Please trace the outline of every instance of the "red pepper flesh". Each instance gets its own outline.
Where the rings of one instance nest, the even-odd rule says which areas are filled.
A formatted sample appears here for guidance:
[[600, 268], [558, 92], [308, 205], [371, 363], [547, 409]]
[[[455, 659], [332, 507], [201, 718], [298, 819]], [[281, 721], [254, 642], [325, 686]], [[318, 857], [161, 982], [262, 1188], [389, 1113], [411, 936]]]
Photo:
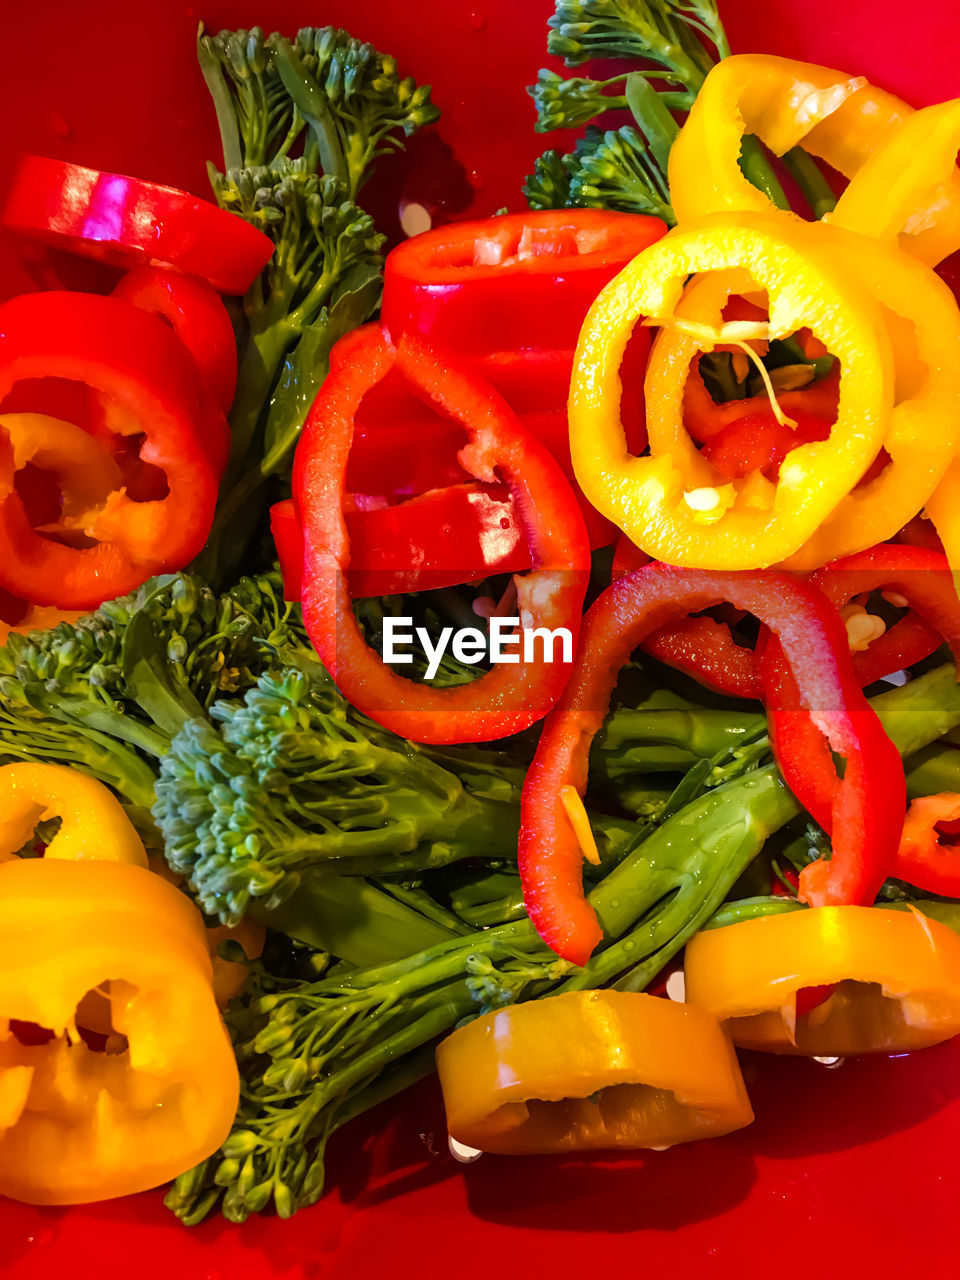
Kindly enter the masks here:
[[369, 648], [354, 618], [346, 575], [351, 559], [350, 540], [343, 508], [347, 466], [357, 408], [365, 393], [395, 368], [422, 395], [461, 423], [469, 438], [459, 457], [468, 473], [487, 484], [499, 479], [509, 486], [530, 541], [532, 572], [516, 579], [519, 613], [527, 627], [568, 628], [575, 645], [589, 569], [589, 547], [576, 501], [557, 464], [539, 442], [528, 435], [501, 399], [483, 382], [437, 353], [420, 336], [407, 334], [394, 346], [378, 326], [366, 326], [342, 339], [331, 354], [330, 371], [308, 416], [294, 462], [294, 499], [304, 535], [303, 612], [310, 639], [340, 689], [353, 704], [392, 731], [416, 741], [451, 743], [489, 740], [520, 731], [544, 715], [559, 697], [571, 670], [569, 662], [546, 662], [543, 647], [530, 663], [498, 664], [477, 680], [452, 688], [436, 688], [404, 679]]
[[[582, 796], [586, 786], [590, 744], [603, 722], [620, 669], [651, 632], [682, 617], [727, 602], [753, 614], [775, 631], [824, 739], [848, 763], [835, 800], [838, 837], [819, 890], [824, 901], [870, 901], [887, 874], [894, 853], [875, 841], [875, 809], [892, 814], [899, 799], [901, 818], [905, 791], [902, 762], [855, 680], [840, 617], [817, 590], [783, 572], [731, 573], [685, 570], [652, 563], [613, 583], [590, 609], [584, 620], [580, 649], [573, 674], [561, 698], [547, 720], [522, 794], [519, 863], [527, 912], [544, 941], [564, 958], [582, 966], [602, 937], [600, 926], [583, 892], [581, 869], [583, 858], [559, 796], [561, 786], [573, 785]], [[900, 818], [893, 825], [898, 838]]]
[[1, 221], [11, 229], [52, 246], [128, 269], [146, 264], [167, 267], [203, 278], [219, 291], [228, 294], [243, 294], [272, 256], [274, 243], [256, 228], [214, 204], [183, 191], [123, 175], [98, 171], [47, 157], [26, 154], [20, 161], [14, 173]]
[[[131, 501], [118, 491], [97, 514], [90, 534], [102, 549], [71, 547], [33, 531], [13, 482], [11, 459], [7, 458], [0, 505], [8, 554], [0, 559], [0, 585], [24, 600], [69, 609], [89, 608], [132, 589], [154, 573], [182, 569], [202, 549], [212, 521], [218, 481], [201, 441], [203, 415], [197, 380], [181, 346], [165, 324], [116, 298], [54, 291], [20, 296], [0, 305], [0, 405], [19, 382], [63, 378], [90, 388], [116, 409], [116, 423], [141, 435], [140, 460], [165, 474], [165, 495], [153, 501]], [[100, 437], [112, 445], [119, 441], [106, 422]]]

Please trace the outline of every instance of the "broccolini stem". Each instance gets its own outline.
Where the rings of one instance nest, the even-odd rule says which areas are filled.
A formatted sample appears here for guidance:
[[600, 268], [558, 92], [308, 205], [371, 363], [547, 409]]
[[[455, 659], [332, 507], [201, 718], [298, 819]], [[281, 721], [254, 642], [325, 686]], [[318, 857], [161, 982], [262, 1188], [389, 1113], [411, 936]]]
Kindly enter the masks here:
[[767, 196], [776, 207], [782, 210], [790, 210], [790, 204], [758, 139], [750, 134], [743, 138], [741, 148], [740, 167], [747, 180], [762, 193]]
[[723, 927], [767, 915], [788, 913], [794, 911], [804, 909], [803, 904], [796, 899], [785, 896], [768, 895], [755, 897], [724, 903], [703, 926], [704, 930]]
[[810, 154], [798, 146], [785, 153], [782, 158], [784, 165], [796, 182], [816, 219], [821, 219], [835, 208], [837, 199], [826, 178]]
[[[326, 98], [305, 68], [293, 44], [287, 38], [277, 38], [274, 45], [277, 69], [283, 84], [300, 114], [310, 127], [319, 152], [320, 167], [324, 173], [349, 182], [350, 175], [339, 135]], [[354, 197], [356, 191], [350, 191], [350, 199]]]

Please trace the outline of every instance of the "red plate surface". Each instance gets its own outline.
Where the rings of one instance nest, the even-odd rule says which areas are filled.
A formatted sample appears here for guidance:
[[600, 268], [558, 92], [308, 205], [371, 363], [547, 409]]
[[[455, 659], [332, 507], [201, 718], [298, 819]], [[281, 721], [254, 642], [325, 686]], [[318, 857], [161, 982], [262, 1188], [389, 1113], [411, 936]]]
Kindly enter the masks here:
[[[240, 1230], [216, 1220], [189, 1232], [168, 1216], [157, 1194], [75, 1210], [37, 1210], [0, 1200], [0, 1275], [5, 1280], [132, 1275], [183, 1280], [361, 1279], [382, 1273], [403, 1280], [619, 1270], [678, 1277], [843, 1277], [858, 1273], [893, 1279], [937, 1263], [942, 1274], [957, 1274], [954, 1222], [960, 1187], [960, 1046], [952, 1044], [906, 1058], [846, 1063], [834, 1071], [812, 1063], [751, 1057], [744, 1063], [758, 1119], [751, 1129], [721, 1140], [652, 1156], [584, 1162], [486, 1157], [464, 1170], [447, 1156], [439, 1101], [432, 1084], [358, 1122], [331, 1145], [326, 1200], [288, 1222], [256, 1219]], [[387, 226], [402, 195], [439, 206], [451, 215], [519, 206], [519, 180], [545, 142], [532, 133], [533, 110], [522, 89], [544, 62], [544, 26], [551, 0], [221, 0], [203, 5], [48, 2], [7, 7], [5, 74], [0, 79], [0, 187], [23, 148], [204, 191], [203, 160], [216, 154], [216, 130], [192, 52], [196, 24], [293, 28], [302, 24], [339, 23], [396, 54], [403, 69], [432, 82], [444, 116], [432, 139], [419, 139], [409, 160], [391, 164], [367, 198]], [[864, 74], [918, 104], [960, 94], [960, 11], [953, 0], [720, 0], [734, 47], [810, 58]], [[9, 294], [50, 279], [50, 261], [7, 240], [0, 244], [0, 289]], [[54, 270], [73, 284], [89, 277], [89, 266], [56, 259]]]

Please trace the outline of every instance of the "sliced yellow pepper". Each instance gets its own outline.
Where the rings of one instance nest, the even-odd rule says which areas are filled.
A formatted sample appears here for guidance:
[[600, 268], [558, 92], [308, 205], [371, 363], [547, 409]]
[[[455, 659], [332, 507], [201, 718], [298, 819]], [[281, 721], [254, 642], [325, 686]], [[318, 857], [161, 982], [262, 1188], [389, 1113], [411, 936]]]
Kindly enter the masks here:
[[[960, 936], [947, 926], [915, 911], [884, 910], [872, 907], [844, 906], [807, 909], [767, 916], [701, 932], [687, 944], [685, 963], [686, 1000], [716, 1015], [738, 1046], [778, 1053], [824, 1056], [901, 1052], [936, 1044], [960, 1033]], [[795, 997], [803, 988], [837, 987], [823, 1002], [797, 1018]]]
[[671, 200], [679, 223], [722, 210], [771, 211], [771, 201], [748, 181], [739, 167], [740, 150], [745, 135], [755, 135], [778, 156], [798, 145], [826, 162], [851, 181], [827, 222], [892, 240], [930, 266], [960, 247], [960, 172], [956, 167], [956, 103], [945, 103], [916, 112], [906, 103], [863, 79], [829, 68], [768, 55], [747, 54], [726, 58], [711, 69], [671, 150], [668, 169]]
[[[13, 860], [0, 865], [0, 1193], [35, 1204], [83, 1203], [130, 1194], [160, 1185], [217, 1151], [231, 1129], [239, 1094], [239, 1078], [230, 1042], [214, 1001], [211, 968], [200, 914], [183, 894], [143, 867], [116, 862]], [[99, 1014], [108, 1000], [108, 1037], [102, 1049], [90, 1048], [91, 1029], [83, 1016], [91, 1004]]]
[[833, 227], [820, 227], [838, 258], [873, 293], [886, 323], [895, 360], [895, 399], [882, 444], [890, 459], [877, 477], [859, 486], [844, 497], [801, 551], [788, 560], [785, 567], [806, 571], [890, 539], [922, 509], [950, 467], [960, 445], [960, 311], [951, 290], [934, 272], [895, 245]]
[[[266, 928], [259, 922], [245, 916], [235, 927], [218, 924], [205, 928], [205, 940], [212, 963], [214, 993], [218, 1007], [222, 1009], [242, 991], [250, 974], [250, 966], [242, 962], [223, 959], [217, 952], [222, 942], [233, 941], [239, 944], [249, 961], [261, 956], [266, 937]], [[152, 853], [147, 860], [150, 870], [178, 889], [184, 886], [186, 877], [172, 870], [161, 853]]]
[[835, 210], [824, 220], [830, 223], [899, 245], [932, 267], [960, 248], [960, 174], [957, 169], [957, 153], [960, 146], [960, 98], [912, 112], [891, 127], [841, 195]]
[[770, 55], [744, 54], [726, 58], [711, 69], [670, 152], [668, 171], [671, 199], [678, 223], [721, 210], [770, 212], [772, 202], [746, 179], [738, 166], [744, 136], [755, 135], [774, 153], [781, 156], [799, 143], [849, 177], [861, 167], [893, 123], [910, 113], [911, 107], [863, 80], [829, 68]]
[[[650, 556], [676, 565], [718, 569], [753, 569], [781, 562], [801, 548], [867, 469], [882, 445], [894, 397], [894, 367], [889, 335], [878, 305], [813, 228], [783, 214], [716, 215], [671, 233], [639, 255], [598, 295], [580, 335], [569, 400], [571, 454], [578, 482], [591, 502]], [[715, 488], [713, 470], [685, 431], [682, 400], [691, 362], [701, 352], [735, 338], [783, 338], [806, 326], [841, 363], [838, 417], [828, 440], [796, 448], [784, 462], [776, 486], [757, 476]], [[701, 272], [725, 272], [721, 286], [729, 292], [730, 269], [768, 295], [770, 324], [704, 326], [688, 313], [683, 291], [688, 276]], [[645, 381], [650, 456], [630, 455], [620, 420], [620, 362], [635, 323], [646, 316], [670, 334], [654, 343]]]
[[0, 863], [14, 856], [29, 840], [38, 822], [61, 818], [61, 826], [46, 848], [45, 857], [54, 860], [100, 860], [125, 862], [146, 868], [147, 857], [141, 840], [118, 800], [105, 785], [77, 770], [61, 765], [42, 763], [15, 763], [0, 768]]
[[[817, 234], [861, 284], [873, 293], [887, 331], [895, 363], [895, 398], [882, 444], [890, 459], [878, 476], [845, 494], [802, 548], [784, 561], [787, 568], [806, 571], [889, 539], [918, 514], [944, 476], [960, 446], [960, 361], [960, 311], [949, 288], [930, 270], [895, 246], [836, 228], [819, 227]], [[673, 436], [660, 434], [662, 421], [673, 422], [676, 377], [682, 377], [699, 350], [692, 336], [666, 327], [657, 337], [647, 390], [647, 407], [651, 444], [670, 449]], [[745, 292], [744, 282], [735, 273], [714, 273], [694, 278], [681, 303], [682, 314], [708, 329], [720, 325], [722, 309], [731, 293]], [[722, 486], [723, 479], [700, 457], [696, 479], [699, 486]], [[761, 476], [742, 484], [743, 490], [767, 488]], [[783, 465], [791, 466], [792, 453]]]
[[705, 1012], [648, 995], [603, 990], [563, 994], [491, 1012], [458, 1029], [438, 1046], [437, 1061], [450, 1135], [457, 1141], [484, 1151], [506, 1154], [533, 1154], [616, 1148], [656, 1148], [727, 1133], [751, 1123], [753, 1116], [735, 1054], [714, 1018]]

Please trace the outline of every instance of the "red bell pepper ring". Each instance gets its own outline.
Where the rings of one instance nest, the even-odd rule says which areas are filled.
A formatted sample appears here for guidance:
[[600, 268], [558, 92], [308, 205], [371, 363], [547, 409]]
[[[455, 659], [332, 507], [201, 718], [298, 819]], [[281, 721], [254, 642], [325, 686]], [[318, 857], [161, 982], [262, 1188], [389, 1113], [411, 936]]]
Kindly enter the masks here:
[[547, 661], [543, 645], [530, 662], [500, 663], [475, 681], [452, 688], [436, 688], [404, 679], [369, 648], [354, 617], [346, 574], [351, 562], [351, 545], [343, 506], [348, 456], [354, 434], [356, 409], [365, 394], [395, 368], [422, 395], [462, 424], [469, 440], [459, 457], [468, 474], [488, 484], [499, 479], [508, 485], [529, 538], [532, 572], [515, 580], [525, 636], [530, 628], [569, 628], [575, 646], [589, 570], [589, 547], [577, 505], [560, 469], [544, 447], [527, 434], [502, 400], [481, 380], [436, 354], [424, 339], [407, 333], [394, 345], [379, 326], [367, 326], [341, 339], [331, 354], [330, 371], [310, 412], [295, 457], [293, 490], [297, 513], [304, 532], [303, 611], [307, 630], [320, 657], [345, 696], [364, 713], [403, 737], [433, 743], [484, 741], [518, 732], [542, 717], [557, 700], [570, 673], [571, 663]]
[[[347, 485], [349, 493], [394, 501], [465, 483], [470, 479], [457, 459], [466, 437], [459, 425], [440, 416], [389, 377], [365, 399], [356, 417], [356, 432], [348, 464]], [[560, 465], [579, 502], [592, 549], [609, 545], [617, 532], [613, 525], [597, 512], [576, 485], [570, 454], [566, 409], [517, 413], [523, 426], [547, 447]], [[472, 561], [462, 553], [444, 566], [468, 569]], [[458, 579], [465, 582], [485, 574], [483, 558], [477, 560], [477, 572]], [[467, 533], [470, 544], [480, 536], [480, 528]], [[518, 563], [515, 568], [529, 567]]]
[[818, 590], [785, 573], [775, 571], [730, 573], [688, 570], [652, 563], [611, 584], [586, 615], [575, 670], [559, 702], [548, 717], [522, 793], [519, 863], [527, 912], [544, 941], [562, 957], [582, 966], [602, 937], [600, 925], [584, 895], [581, 874], [583, 856], [560, 799], [560, 788], [572, 784], [581, 795], [585, 792], [590, 746], [606, 715], [619, 672], [635, 647], [660, 627], [725, 601], [758, 617], [777, 634], [791, 671], [798, 681], [825, 743], [847, 760], [835, 801], [838, 834], [831, 863], [804, 868], [807, 889], [814, 877], [820, 899], [830, 902], [870, 901], [887, 874], [894, 853], [877, 840], [877, 812], [892, 826], [896, 842], [904, 805], [905, 786], [901, 760], [855, 680], [840, 617]]
[[[838, 607], [855, 597], [884, 587], [896, 591], [914, 606], [913, 622], [906, 619], [872, 642], [865, 653], [854, 655], [853, 667], [863, 685], [927, 656], [945, 639], [955, 656], [960, 655], [960, 606], [947, 560], [942, 554], [909, 545], [884, 544], [823, 566], [810, 580]], [[758, 651], [758, 667], [771, 724], [771, 736], [785, 780], [810, 813], [829, 835], [835, 832], [838, 781], [831, 756], [804, 708], [775, 636], [762, 638]], [[889, 833], [877, 836], [889, 847]], [[915, 647], [907, 652], [904, 636]], [[899, 832], [899, 818], [893, 828]]]
[[778, 478], [781, 464], [789, 452], [800, 445], [828, 439], [832, 424], [823, 418], [794, 409], [792, 413], [795, 427], [779, 422], [768, 403], [764, 409], [747, 413], [733, 420], [704, 444], [701, 454], [713, 464], [724, 478], [730, 480], [744, 478], [757, 471], [773, 482]]
[[4, 456], [0, 486], [0, 513], [6, 554], [0, 558], [0, 585], [25, 601], [83, 610], [136, 587], [152, 574], [183, 568], [202, 548], [212, 523], [218, 481], [201, 441], [203, 418], [196, 377], [180, 344], [165, 324], [116, 298], [53, 291], [19, 296], [0, 305], [0, 404], [18, 382], [61, 378], [86, 385], [117, 411], [103, 425], [102, 438], [113, 446], [118, 440], [108, 429], [110, 422], [142, 438], [138, 454], [143, 463], [165, 473], [165, 493], [155, 500], [136, 502], [121, 488], [84, 515], [75, 515], [72, 526], [102, 546], [79, 548], [56, 542], [32, 529], [13, 482], [12, 453]]
[[[701, 443], [709, 441], [744, 416], [769, 411], [769, 399], [765, 393], [753, 397], [719, 403], [715, 402], [706, 387], [698, 368], [695, 364], [686, 383], [684, 398], [684, 426], [691, 438]], [[837, 367], [825, 377], [801, 389], [778, 393], [778, 403], [786, 415], [796, 419], [802, 415], [832, 423], [837, 417], [840, 379], [840, 371]]]
[[[351, 561], [347, 576], [351, 597], [363, 598], [448, 587], [498, 574], [530, 569], [530, 551], [509, 488], [467, 482], [431, 491], [399, 504], [344, 511], [351, 548]], [[285, 600], [302, 599], [303, 536], [292, 499], [271, 507], [271, 526], [283, 578]]]
[[855, 597], [882, 589], [898, 593], [911, 605], [911, 611], [882, 635], [871, 641], [865, 651], [853, 655], [854, 668], [863, 687], [912, 665], [930, 655], [945, 641], [960, 662], [960, 606], [947, 558], [942, 552], [909, 545], [883, 544], [827, 564], [813, 574], [811, 580], [840, 609]]
[[960, 851], [955, 844], [943, 844], [943, 836], [955, 834], [957, 820], [960, 816], [960, 793], [942, 793], [913, 799], [904, 821], [903, 831], [892, 875], [923, 891], [949, 897], [960, 897]]
[[144, 267], [125, 274], [113, 291], [113, 295], [166, 322], [187, 351], [198, 376], [203, 402], [203, 428], [202, 439], [218, 476], [223, 477], [230, 455], [231, 435], [226, 415], [232, 403], [237, 381], [237, 347], [232, 323], [220, 297], [206, 281], [162, 268]]
[[[416, 331], [471, 362], [505, 352], [530, 353], [542, 361], [545, 352], [574, 352], [585, 315], [599, 292], [628, 262], [667, 231], [662, 220], [641, 215], [582, 209], [522, 213], [450, 224], [409, 239], [386, 257], [382, 323], [395, 340], [403, 332]], [[565, 403], [570, 369], [566, 366], [560, 399], [550, 404]], [[539, 390], [544, 391], [552, 384], [546, 380]]]
[[[709, 616], [686, 618], [653, 632], [642, 644], [644, 651], [666, 664], [684, 672], [717, 692], [735, 697], [759, 698], [759, 688], [754, 675], [754, 652], [735, 643], [728, 625]], [[651, 558], [621, 533], [616, 546], [611, 573], [612, 582], [651, 562]]]
[[120, 174], [102, 172], [51, 158], [26, 154], [14, 172], [2, 220], [8, 228], [55, 247], [127, 269], [155, 264], [200, 277], [225, 294], [244, 294], [270, 258], [275, 248], [270, 238], [235, 215], [189, 193]]
[[205, 388], [224, 414], [229, 412], [235, 394], [237, 378], [237, 344], [232, 322], [220, 295], [204, 280], [160, 267], [142, 267], [126, 273], [113, 290], [113, 295], [167, 322], [189, 353]]

